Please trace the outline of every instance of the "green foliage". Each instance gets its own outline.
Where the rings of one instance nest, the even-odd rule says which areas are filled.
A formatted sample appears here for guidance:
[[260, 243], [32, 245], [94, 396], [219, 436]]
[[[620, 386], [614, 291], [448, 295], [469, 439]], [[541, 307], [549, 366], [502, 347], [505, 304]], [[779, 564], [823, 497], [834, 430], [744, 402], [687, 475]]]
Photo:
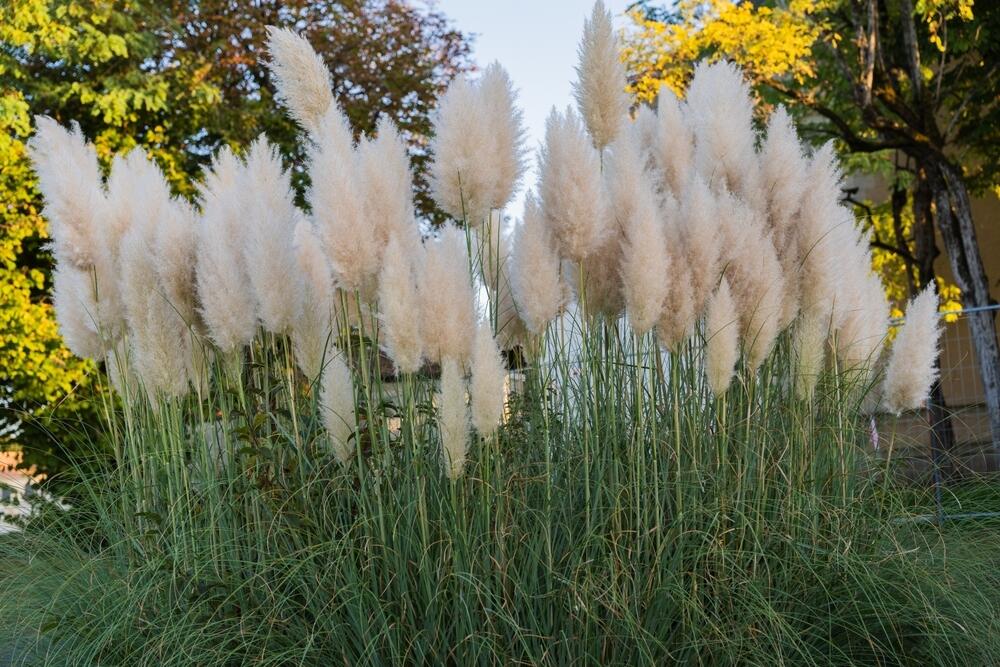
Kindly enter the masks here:
[[[0, 438], [9, 447], [12, 434], [25, 449], [25, 464], [45, 473], [59, 470], [69, 453], [91, 438], [88, 427], [96, 421], [90, 386], [96, 370], [91, 363], [74, 358], [61, 344], [48, 298], [51, 264], [37, 186], [25, 150], [33, 114], [48, 114], [61, 122], [78, 121], [107, 166], [113, 154], [138, 146], [152, 154], [179, 195], [192, 196], [200, 170], [219, 146], [241, 147], [263, 132], [289, 157], [302, 158], [298, 129], [278, 110], [262, 59], [266, 25], [302, 28], [336, 75], [335, 93], [359, 133], [373, 131], [380, 114], [392, 114], [411, 144], [413, 165], [417, 173], [419, 213], [432, 219], [436, 216], [423, 177], [433, 101], [455, 74], [468, 68], [468, 42], [439, 13], [403, 2], [303, 0], [282, 3], [281, 11], [266, 3], [233, 3], [221, 0], [180, 1], [20, 0], [0, 5], [0, 191], [3, 232], [0, 238], [0, 329]], [[295, 183], [300, 190], [307, 185], [303, 173], [295, 172]]]

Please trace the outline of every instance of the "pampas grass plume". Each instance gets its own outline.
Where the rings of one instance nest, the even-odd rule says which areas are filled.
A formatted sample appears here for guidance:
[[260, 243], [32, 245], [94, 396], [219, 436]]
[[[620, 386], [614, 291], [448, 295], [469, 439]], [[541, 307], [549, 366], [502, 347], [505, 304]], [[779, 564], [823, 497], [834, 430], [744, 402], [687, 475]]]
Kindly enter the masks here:
[[706, 315], [705, 326], [706, 349], [705, 368], [709, 386], [715, 396], [720, 396], [726, 392], [732, 379], [739, 352], [738, 316], [727, 280], [723, 278], [714, 294], [709, 301]]
[[105, 213], [102, 206], [104, 198], [96, 152], [93, 145], [87, 142], [78, 125], [71, 131], [64, 128], [51, 118], [44, 116], [36, 116], [36, 134], [28, 143], [29, 152], [38, 178], [38, 184], [45, 202], [44, 210], [52, 240], [52, 247], [56, 260], [86, 271], [94, 265], [95, 245], [102, 242], [97, 233], [98, 216]]
[[[391, 237], [398, 236], [404, 239], [404, 243], [412, 245], [419, 241], [419, 231], [414, 217], [412, 180], [406, 146], [394, 122], [385, 115], [378, 122], [374, 138], [367, 137], [358, 146], [358, 169], [364, 201], [364, 214], [377, 242], [376, 254], [380, 260], [385, 247]], [[368, 275], [366, 279], [376, 279], [378, 276]]]
[[262, 325], [269, 331], [280, 334], [290, 330], [298, 309], [298, 301], [301, 297], [300, 275], [293, 245], [294, 226], [299, 215], [295, 206], [288, 172], [284, 170], [277, 150], [262, 137], [251, 143], [246, 160], [243, 182], [242, 233], [244, 262], [257, 305], [258, 316]]
[[560, 261], [555, 251], [552, 238], [535, 198], [530, 192], [526, 198], [523, 219], [516, 232], [511, 280], [511, 286], [518, 309], [529, 331], [534, 334], [540, 334], [551, 320], [557, 316], [564, 305], [566, 292], [560, 272]]
[[440, 393], [436, 396], [439, 410], [438, 423], [441, 440], [442, 460], [446, 476], [450, 479], [456, 479], [462, 475], [467, 455], [469, 432], [469, 411], [466, 400], [466, 388], [460, 362], [451, 358], [445, 358], [442, 362]]
[[936, 366], [939, 344], [942, 331], [940, 318], [938, 314], [938, 298], [932, 282], [915, 298], [911, 301], [907, 309], [905, 322], [898, 331], [889, 356], [883, 388], [883, 403], [886, 409], [894, 413], [920, 408], [927, 400], [932, 385], [939, 375]]
[[405, 246], [401, 238], [393, 237], [389, 241], [385, 251], [379, 287], [380, 316], [383, 326], [383, 349], [393, 361], [398, 372], [415, 373], [421, 368], [423, 354], [423, 335], [421, 330], [420, 305], [416, 277], [419, 273], [413, 263], [422, 256], [421, 247]]
[[320, 376], [325, 360], [332, 352], [332, 338], [336, 308], [335, 292], [332, 271], [313, 227], [308, 219], [301, 217], [296, 225], [293, 238], [294, 248], [301, 277], [302, 298], [298, 300], [298, 311], [292, 326], [291, 337], [296, 363], [302, 372], [310, 381], [314, 381]]
[[221, 351], [227, 352], [247, 344], [253, 339], [257, 328], [256, 304], [239, 245], [233, 241], [239, 237], [241, 202], [245, 194], [242, 190], [242, 165], [227, 147], [218, 153], [200, 191], [202, 214], [196, 254], [196, 284], [201, 316], [206, 325], [210, 338]]
[[106, 351], [106, 347], [98, 331], [96, 316], [97, 304], [94, 298], [91, 274], [68, 264], [57, 264], [53, 272], [53, 304], [60, 335], [68, 348], [77, 356], [97, 360], [101, 358]]
[[419, 282], [421, 329], [425, 343], [424, 353], [429, 361], [436, 362], [445, 357], [451, 357], [464, 365], [469, 362], [476, 325], [476, 305], [470, 277], [465, 233], [456, 227], [448, 226], [439, 232], [439, 237], [425, 243]]
[[309, 172], [311, 183], [308, 198], [317, 230], [338, 282], [344, 290], [369, 293], [374, 286], [374, 278], [378, 275], [381, 250], [378, 239], [372, 232], [372, 221], [367, 219], [358, 169], [358, 159], [354, 149], [351, 131], [346, 117], [336, 105], [332, 105], [320, 120], [310, 152]]
[[657, 102], [655, 141], [652, 145], [655, 162], [662, 173], [665, 186], [678, 197], [682, 196], [683, 188], [690, 177], [694, 156], [694, 144], [693, 133], [685, 118], [684, 105], [670, 88], [664, 85], [659, 90]]
[[577, 103], [595, 147], [601, 151], [615, 140], [628, 114], [629, 102], [625, 89], [627, 82], [625, 68], [619, 54], [619, 47], [613, 29], [611, 15], [605, 8], [602, 0], [596, 0], [590, 18], [585, 21], [583, 36], [578, 51], [577, 80], [573, 90]]
[[332, 355], [327, 364], [322, 376], [319, 407], [324, 426], [326, 430], [335, 456], [342, 463], [346, 463], [355, 451], [352, 440], [357, 424], [356, 418], [353, 381], [350, 369], [340, 355]]
[[669, 260], [665, 226], [654, 184], [645, 169], [637, 134], [630, 128], [620, 135], [609, 155], [607, 171], [613, 205], [617, 220], [624, 230], [620, 272], [629, 323], [636, 334], [641, 335], [650, 330], [659, 319], [669, 290], [668, 274]]
[[286, 107], [292, 117], [310, 133], [316, 132], [321, 118], [334, 103], [330, 73], [323, 61], [306, 39], [287, 29], [269, 26], [267, 44], [270, 59], [266, 63], [276, 86], [276, 96]]
[[525, 166], [523, 113], [516, 105], [517, 97], [507, 72], [498, 62], [488, 65], [479, 82], [478, 87], [482, 110], [482, 121], [492, 141], [480, 151], [479, 158], [485, 162], [484, 169], [490, 173], [490, 186], [483, 201], [492, 209], [500, 209], [510, 201], [521, 180]]
[[570, 108], [562, 115], [554, 109], [546, 122], [546, 139], [539, 158], [539, 191], [542, 210], [546, 221], [553, 232], [562, 256], [578, 263], [600, 247], [606, 236], [607, 205], [601, 175], [600, 157], [588, 140], [578, 117]]
[[480, 436], [487, 437], [493, 434], [504, 415], [505, 403], [505, 388], [507, 373], [499, 349], [488, 325], [481, 322], [477, 328], [471, 365], [472, 369], [470, 388], [472, 422]]

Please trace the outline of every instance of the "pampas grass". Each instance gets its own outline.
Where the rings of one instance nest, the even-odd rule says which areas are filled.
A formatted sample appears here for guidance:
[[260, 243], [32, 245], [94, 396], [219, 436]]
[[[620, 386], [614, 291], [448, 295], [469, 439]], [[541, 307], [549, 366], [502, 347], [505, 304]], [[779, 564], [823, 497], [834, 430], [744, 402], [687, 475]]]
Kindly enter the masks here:
[[[751, 123], [752, 98], [732, 65], [700, 65], [683, 104], [664, 91], [657, 109], [640, 111], [634, 125], [616, 115], [607, 15], [599, 4], [587, 28], [579, 91], [589, 133], [574, 112], [553, 115], [540, 161], [540, 202], [528, 194], [523, 219], [508, 231], [503, 213], [519, 168], [518, 117], [510, 82], [500, 68], [452, 85], [437, 121], [435, 196], [460, 224], [418, 225], [404, 143], [389, 118], [357, 144], [308, 45], [288, 33], [272, 34], [272, 52], [284, 97], [308, 134], [309, 216], [294, 206], [281, 160], [262, 140], [242, 159], [223, 149], [204, 178], [197, 207], [172, 198], [160, 173], [139, 153], [114, 159], [108, 183], [91, 169], [81, 181], [41, 145], [65, 146], [86, 163], [94, 156], [82, 137], [43, 122], [38, 158], [59, 244], [54, 280], [56, 313], [73, 349], [104, 363], [118, 397], [100, 391], [102, 456], [88, 466], [69, 508], [43, 513], [0, 549], [18, 567], [0, 604], [0, 628], [59, 664], [828, 664], [995, 664], [1000, 649], [994, 626], [995, 552], [940, 539], [909, 519], [884, 460], [869, 450], [867, 409], [880, 391], [892, 411], [916, 407], [932, 382], [938, 332], [933, 291], [917, 298], [883, 368], [887, 305], [860, 229], [839, 200], [840, 174], [829, 147], [809, 154], [779, 111], [762, 141]], [[101, 280], [116, 286], [127, 318], [106, 335]], [[782, 159], [807, 167], [793, 175]]]
[[595, 147], [600, 151], [614, 141], [627, 118], [629, 101], [625, 92], [626, 77], [624, 64], [619, 55], [619, 46], [613, 31], [611, 15], [605, 8], [602, 1], [598, 0], [594, 5], [590, 18], [585, 21], [582, 39], [578, 50], [577, 81], [574, 85], [573, 91], [579, 109]]
[[267, 45], [270, 58], [267, 65], [276, 85], [276, 98], [283, 103], [292, 117], [311, 133], [317, 132], [322, 117], [334, 103], [330, 73], [320, 57], [312, 48], [306, 39], [287, 29], [269, 27]]
[[916, 297], [910, 302], [906, 312], [906, 319], [896, 336], [888, 359], [883, 389], [883, 403], [886, 409], [897, 414], [905, 410], [918, 409], [927, 400], [932, 385], [939, 375], [936, 363], [942, 330], [938, 313], [938, 298], [932, 282]]
[[561, 113], [553, 109], [546, 123], [545, 143], [539, 156], [539, 194], [543, 215], [563, 255], [574, 262], [580, 262], [601, 246], [608, 233], [607, 223], [606, 195], [602, 181], [600, 157], [588, 139], [579, 118], [571, 108]]

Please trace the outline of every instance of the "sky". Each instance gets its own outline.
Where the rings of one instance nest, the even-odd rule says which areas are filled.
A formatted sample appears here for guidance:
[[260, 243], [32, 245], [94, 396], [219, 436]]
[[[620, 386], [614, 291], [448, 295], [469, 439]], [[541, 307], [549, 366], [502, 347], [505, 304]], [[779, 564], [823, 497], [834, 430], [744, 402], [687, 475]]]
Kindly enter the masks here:
[[[438, 0], [437, 7], [450, 18], [458, 29], [473, 36], [473, 58], [480, 68], [498, 60], [506, 69], [519, 93], [519, 102], [524, 114], [530, 158], [529, 163], [533, 170], [536, 151], [544, 137], [545, 120], [554, 105], [562, 109], [573, 102], [571, 85], [574, 80], [578, 45], [585, 21], [592, 9], [594, 0]], [[616, 26], [625, 24], [624, 11], [632, 0], [604, 0], [606, 6], [615, 17]], [[507, 211], [516, 217], [520, 215], [525, 188], [522, 184], [521, 192]], [[525, 177], [525, 184], [534, 185], [534, 171]]]

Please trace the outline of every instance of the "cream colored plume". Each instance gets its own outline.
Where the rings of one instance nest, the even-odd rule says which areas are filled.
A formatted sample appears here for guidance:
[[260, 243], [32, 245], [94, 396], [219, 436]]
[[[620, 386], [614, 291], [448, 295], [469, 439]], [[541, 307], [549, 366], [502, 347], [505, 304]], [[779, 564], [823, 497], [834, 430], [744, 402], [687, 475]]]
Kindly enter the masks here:
[[480, 322], [476, 332], [471, 367], [472, 371], [470, 385], [472, 423], [481, 437], [487, 437], [493, 434], [503, 417], [505, 408], [505, 389], [507, 374], [498, 346], [487, 324]]
[[692, 334], [697, 323], [696, 303], [692, 280], [694, 269], [691, 265], [692, 259], [685, 246], [680, 227], [676, 218], [676, 205], [671, 197], [667, 196], [663, 205], [667, 219], [666, 237], [669, 254], [669, 262], [668, 290], [660, 318], [657, 324], [657, 336], [662, 346], [671, 350], [678, 350], [680, 345]]
[[942, 330], [935, 287], [932, 282], [916, 297], [912, 300], [907, 308], [905, 322], [898, 331], [888, 359], [883, 388], [883, 404], [888, 411], [897, 414], [903, 411], [917, 409], [923, 406], [929, 395], [931, 387], [939, 375], [936, 364]]
[[492, 210], [484, 228], [479, 230], [477, 235], [482, 266], [482, 276], [495, 318], [497, 339], [503, 350], [511, 349], [523, 342], [527, 334], [526, 326], [519, 316], [513, 295], [511, 283], [512, 255], [512, 233], [508, 230], [503, 217], [498, 210]]
[[691, 176], [694, 159], [694, 140], [693, 133], [685, 117], [684, 105], [670, 88], [664, 85], [660, 87], [657, 100], [656, 128], [655, 141], [652, 145], [655, 162], [662, 173], [665, 186], [677, 197], [682, 197], [684, 188]]
[[557, 317], [565, 304], [566, 289], [561, 276], [560, 261], [555, 251], [552, 237], [533, 195], [529, 193], [525, 202], [524, 217], [516, 232], [511, 277], [511, 285], [518, 310], [529, 331], [534, 334], [541, 334], [550, 321]]
[[421, 273], [415, 263], [423, 258], [423, 251], [419, 245], [406, 245], [400, 237], [391, 237], [385, 250], [379, 288], [379, 304], [381, 311], [383, 349], [392, 360], [398, 372], [415, 373], [421, 368], [423, 355], [423, 334], [421, 330], [420, 301], [416, 277]]
[[431, 145], [433, 157], [429, 170], [432, 193], [436, 202], [444, 211], [457, 220], [466, 220], [474, 226], [480, 225], [491, 209], [501, 208], [509, 202], [520, 180], [524, 167], [524, 133], [522, 112], [516, 107], [516, 96], [506, 71], [497, 63], [490, 64], [478, 82], [471, 82], [465, 77], [456, 78], [441, 98], [434, 119], [434, 138]]
[[644, 161], [637, 133], [630, 127], [622, 132], [608, 154], [606, 172], [615, 221], [624, 231], [621, 253], [620, 273], [628, 318], [632, 330], [639, 336], [651, 329], [659, 320], [669, 289], [668, 271], [670, 267], [665, 224], [653, 181], [644, 168]]
[[[168, 183], [154, 163], [139, 150], [133, 150], [120, 166], [130, 171], [127, 180], [135, 191], [124, 214], [130, 219], [128, 230], [122, 240], [120, 257], [121, 271], [119, 288], [125, 308], [132, 366], [151, 399], [160, 396], [169, 398], [183, 396], [189, 389], [189, 381], [196, 380], [194, 342], [190, 322], [184, 320], [184, 313], [193, 318], [192, 278], [189, 267], [183, 267], [187, 252], [193, 249], [193, 242], [186, 236], [194, 234], [193, 221], [181, 203], [172, 199]], [[166, 248], [172, 240], [180, 244], [180, 248]], [[168, 256], [161, 255], [159, 249], [166, 249]], [[177, 299], [182, 303], [174, 304], [170, 298]], [[181, 263], [180, 273], [173, 272]], [[182, 257], [170, 256], [176, 252]]]
[[98, 233], [99, 217], [105, 214], [100, 172], [94, 145], [87, 142], [78, 125], [70, 132], [48, 116], [35, 116], [36, 134], [27, 144], [45, 203], [44, 212], [52, 239], [52, 249], [57, 262], [68, 264], [82, 270], [89, 270], [94, 267], [95, 246], [103, 242]]
[[436, 362], [447, 356], [465, 365], [470, 359], [476, 324], [476, 305], [469, 272], [468, 255], [465, 235], [462, 230], [450, 225], [440, 231], [437, 238], [424, 243], [424, 256], [420, 270], [419, 283], [421, 328], [425, 346], [424, 353], [429, 361]]
[[419, 242], [419, 229], [414, 217], [412, 176], [406, 146], [394, 122], [384, 115], [378, 123], [375, 137], [366, 137], [358, 147], [358, 160], [360, 179], [364, 200], [364, 215], [377, 242], [377, 252], [380, 262], [382, 252], [391, 237], [400, 237], [405, 245], [412, 246]]
[[687, 184], [682, 190], [683, 195], [677, 217], [677, 224], [690, 276], [693, 309], [696, 319], [704, 313], [705, 306], [718, 281], [721, 269], [720, 262], [721, 254], [720, 250], [719, 225], [714, 197], [704, 180], [694, 172]]
[[[29, 150], [45, 203], [44, 210], [56, 263], [63, 267], [63, 291], [59, 303], [72, 310], [68, 293], [76, 294], [71, 300], [88, 312], [86, 326], [105, 341], [100, 345], [108, 347], [121, 336], [124, 325], [124, 317], [117, 280], [119, 270], [117, 260], [120, 242], [124, 229], [116, 224], [121, 219], [110, 206], [103, 190], [96, 152], [92, 144], [87, 143], [78, 126], [70, 132], [48, 117], [38, 116], [36, 120], [37, 132], [29, 143]], [[79, 315], [68, 312], [60, 319], [64, 330], [76, 329], [79, 335], [80, 327], [70, 324]], [[71, 268], [88, 274], [86, 280], [69, 277]], [[83, 286], [88, 287], [90, 294], [85, 293]], [[77, 345], [81, 349], [87, 349], [87, 345]]]
[[491, 141], [486, 149], [480, 153], [480, 159], [485, 162], [484, 167], [492, 174], [491, 185], [487, 192], [486, 203], [493, 209], [500, 209], [510, 202], [521, 180], [525, 166], [524, 132], [523, 113], [517, 106], [517, 97], [507, 72], [498, 62], [488, 65], [478, 84], [483, 116], [482, 121], [487, 127]]
[[[841, 177], [832, 142], [819, 149], [808, 161], [806, 180], [808, 184], [804, 191], [795, 225], [795, 234], [799, 268], [791, 274], [790, 279], [798, 284], [802, 311], [832, 308], [839, 291], [839, 276], [845, 275], [840, 265], [845, 243], [851, 243], [854, 235], [854, 216], [840, 205]], [[788, 244], [785, 252], [795, 249]]]
[[461, 363], [451, 358], [445, 358], [442, 362], [440, 393], [436, 397], [439, 411], [438, 424], [441, 441], [442, 460], [446, 476], [450, 479], [456, 479], [462, 475], [466, 461], [469, 436], [469, 409], [467, 405], [467, 395], [465, 382], [461, 368]]
[[317, 131], [321, 118], [334, 103], [330, 73], [323, 61], [306, 39], [287, 29], [270, 26], [266, 29], [268, 34], [267, 48], [271, 58], [266, 63], [275, 83], [277, 99], [285, 105], [291, 116], [311, 134]]
[[331, 354], [322, 375], [319, 407], [322, 419], [334, 453], [339, 462], [346, 463], [355, 452], [355, 443], [353, 439], [357, 424], [355, 405], [354, 386], [351, 371], [340, 354]]
[[721, 247], [729, 252], [724, 259], [725, 271], [740, 320], [740, 331], [746, 350], [746, 359], [752, 370], [756, 370], [769, 354], [781, 330], [781, 316], [784, 293], [784, 280], [776, 250], [759, 211], [748, 205], [741, 199], [724, 192], [717, 201], [719, 218], [724, 221], [720, 231]]
[[539, 157], [539, 193], [543, 215], [553, 233], [561, 254], [572, 261], [580, 262], [600, 247], [608, 234], [607, 224], [606, 197], [603, 187], [599, 155], [588, 139], [577, 115], [569, 108], [564, 115], [553, 109], [546, 123], [546, 140]]
[[96, 316], [97, 306], [92, 285], [93, 281], [91, 274], [66, 263], [57, 264], [53, 272], [53, 304], [60, 335], [70, 350], [77, 356], [97, 360], [101, 359], [107, 349], [106, 343], [99, 334]]
[[789, 238], [793, 218], [798, 212], [804, 192], [809, 185], [807, 178], [809, 163], [804, 153], [791, 118], [783, 106], [778, 106], [769, 119], [766, 135], [759, 156], [762, 185], [767, 205], [769, 225], [779, 245]]
[[308, 219], [301, 216], [295, 227], [293, 240], [297, 263], [301, 278], [302, 298], [298, 300], [298, 309], [291, 331], [291, 338], [297, 366], [310, 381], [316, 381], [320, 375], [326, 360], [335, 353], [333, 337], [336, 309], [335, 291], [332, 272], [317, 235]]
[[611, 228], [603, 243], [582, 261], [583, 273], [581, 286], [580, 266], [568, 261], [563, 262], [562, 272], [570, 292], [576, 294], [579, 301], [581, 294], [585, 296], [587, 316], [592, 317], [600, 316], [609, 322], [615, 321], [624, 314], [626, 306], [621, 270], [625, 240], [624, 230], [615, 223]]
[[706, 349], [705, 354], [705, 369], [710, 389], [717, 398], [725, 393], [731, 382], [739, 353], [739, 320], [727, 281], [723, 277], [718, 288], [708, 303], [705, 324]]
[[307, 197], [311, 207], [314, 221], [326, 255], [330, 260], [337, 280], [344, 290], [372, 294], [380, 267], [381, 246], [372, 230], [373, 222], [366, 217], [359, 173], [359, 163], [354, 149], [351, 131], [346, 117], [336, 105], [331, 105], [319, 122], [310, 151], [309, 170], [311, 186]]
[[753, 103], [750, 89], [740, 69], [734, 64], [726, 62], [712, 63], [702, 62], [697, 65], [686, 98], [686, 117], [692, 126], [695, 140], [694, 166], [715, 192], [728, 189], [741, 197], [753, 207], [759, 210], [763, 208], [756, 152], [756, 134], [753, 128]]
[[626, 91], [627, 80], [624, 64], [621, 59], [619, 46], [613, 30], [611, 13], [606, 10], [602, 1], [596, 0], [591, 16], [585, 23], [583, 35], [578, 51], [577, 80], [573, 88], [577, 103], [595, 147], [601, 151], [616, 139], [620, 130], [628, 115], [629, 101]]
[[265, 329], [277, 334], [289, 332], [298, 310], [301, 293], [300, 274], [293, 244], [294, 227], [299, 215], [295, 206], [288, 172], [284, 170], [277, 150], [262, 137], [252, 143], [247, 155], [243, 181], [241, 235], [245, 265], [257, 306], [259, 320]]
[[225, 353], [248, 344], [254, 337], [257, 327], [256, 302], [251, 288], [240, 245], [236, 240], [242, 237], [241, 218], [242, 202], [246, 194], [243, 189], [243, 166], [228, 148], [223, 148], [216, 157], [200, 189], [202, 216], [199, 232], [196, 261], [196, 284], [201, 316], [215, 345]]

